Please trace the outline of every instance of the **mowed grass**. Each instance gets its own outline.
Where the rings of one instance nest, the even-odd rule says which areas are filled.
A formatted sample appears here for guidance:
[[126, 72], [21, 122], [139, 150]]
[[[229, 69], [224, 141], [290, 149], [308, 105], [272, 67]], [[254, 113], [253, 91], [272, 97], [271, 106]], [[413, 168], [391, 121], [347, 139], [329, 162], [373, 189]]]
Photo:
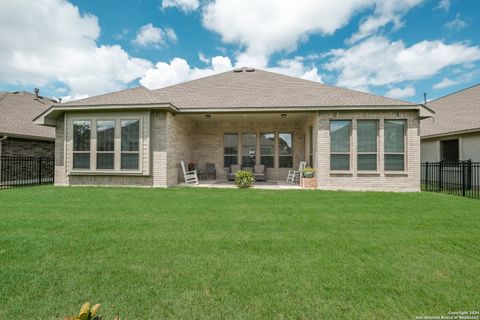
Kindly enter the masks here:
[[65, 315], [77, 314], [82, 302], [102, 303], [101, 312], [106, 320], [118, 315], [123, 319], [412, 319], [417, 315], [446, 315], [448, 311], [478, 310], [480, 303], [480, 201], [433, 193], [409, 194], [333, 192], [290, 190], [285, 191], [181, 188], [164, 190], [129, 188], [71, 188], [38, 187], [0, 191], [0, 319], [63, 319]]

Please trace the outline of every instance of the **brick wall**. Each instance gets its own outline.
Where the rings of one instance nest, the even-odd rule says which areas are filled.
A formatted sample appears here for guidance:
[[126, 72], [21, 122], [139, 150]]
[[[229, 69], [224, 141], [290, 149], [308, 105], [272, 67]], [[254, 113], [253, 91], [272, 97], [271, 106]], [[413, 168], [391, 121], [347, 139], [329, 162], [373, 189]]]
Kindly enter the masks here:
[[[367, 111], [365, 112], [319, 112], [317, 118], [317, 131], [316, 144], [317, 148], [316, 157], [316, 165], [318, 184], [318, 189], [343, 190], [378, 191], [420, 191], [420, 148], [419, 125], [418, 115], [417, 111], [384, 112], [380, 111], [376, 112]], [[378, 161], [378, 171], [374, 173], [364, 173], [357, 171], [356, 158], [356, 122], [353, 120], [352, 137], [351, 170], [347, 173], [335, 173], [330, 171], [330, 144], [329, 121], [335, 119], [350, 119], [354, 120], [359, 119], [375, 119], [379, 120]], [[406, 152], [405, 156], [406, 164], [406, 170], [403, 172], [384, 172], [384, 132], [383, 119], [407, 119], [406, 147]]]
[[35, 140], [12, 138], [8, 138], [1, 141], [2, 146], [1, 150], [2, 152], [1, 156], [26, 157], [53, 157], [54, 153], [54, 141]]

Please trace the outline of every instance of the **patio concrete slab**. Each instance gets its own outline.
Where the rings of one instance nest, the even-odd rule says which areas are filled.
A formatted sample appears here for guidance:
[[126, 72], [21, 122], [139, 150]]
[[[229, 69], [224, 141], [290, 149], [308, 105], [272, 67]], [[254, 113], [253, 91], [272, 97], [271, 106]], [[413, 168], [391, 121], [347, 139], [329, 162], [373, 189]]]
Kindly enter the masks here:
[[[291, 184], [283, 181], [274, 181], [260, 182], [260, 181], [255, 183], [253, 187], [255, 189], [268, 189], [272, 190], [287, 189], [303, 189], [299, 185], [295, 184]], [[204, 181], [200, 181], [198, 185], [194, 184], [190, 184], [186, 185], [185, 183], [181, 183], [179, 186], [189, 187], [212, 188], [237, 188], [233, 181], [211, 180]]]

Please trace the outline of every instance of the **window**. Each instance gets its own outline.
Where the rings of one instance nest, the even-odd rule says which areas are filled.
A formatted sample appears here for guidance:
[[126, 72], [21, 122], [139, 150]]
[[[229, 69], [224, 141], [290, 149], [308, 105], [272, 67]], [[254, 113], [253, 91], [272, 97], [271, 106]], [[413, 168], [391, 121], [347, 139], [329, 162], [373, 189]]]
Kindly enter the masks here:
[[279, 133], [278, 149], [279, 161], [279, 168], [292, 168], [293, 166], [293, 134], [291, 133]]
[[87, 120], [77, 120], [73, 122], [73, 169], [90, 169], [90, 148], [91, 126], [91, 121]]
[[314, 138], [313, 133], [313, 128], [314, 127], [310, 126], [309, 131], [310, 136], [309, 139], [309, 164], [312, 168], [313, 166], [313, 147], [314, 143], [313, 142]]
[[140, 129], [140, 120], [121, 120], [121, 170], [139, 170], [139, 161]]
[[272, 168], [274, 167], [274, 162], [275, 134], [273, 133], [262, 133], [260, 136], [260, 164], [265, 165], [265, 167]]
[[96, 165], [97, 169], [114, 169], [114, 144], [115, 120], [100, 120], [96, 122], [97, 142], [97, 160]]
[[246, 133], [242, 134], [242, 166], [247, 167], [253, 167], [256, 163], [256, 134], [254, 133]]
[[331, 120], [330, 123], [330, 170], [350, 170], [350, 152], [351, 130], [351, 120]]
[[459, 160], [459, 141], [460, 140], [457, 139], [453, 140], [449, 140], [441, 141], [441, 159], [442, 161], [451, 162], [458, 162]]
[[385, 159], [385, 171], [404, 171], [405, 165], [405, 120], [385, 120], [384, 125], [384, 137]]
[[67, 131], [68, 146], [72, 146], [68, 155], [69, 162], [68, 173], [86, 172], [112, 174], [125, 172], [145, 175], [149, 175], [149, 150], [148, 145], [149, 133], [143, 131], [144, 125], [148, 128], [148, 112], [123, 113], [115, 117], [110, 113], [92, 113], [87, 116], [67, 115], [67, 121], [70, 125]]
[[378, 121], [374, 120], [358, 120], [357, 123], [357, 169], [360, 171], [368, 170], [373, 171], [377, 171], [377, 147], [378, 125]]
[[237, 164], [238, 160], [238, 135], [236, 134], [224, 134], [224, 167], [230, 167], [230, 165], [232, 165]]

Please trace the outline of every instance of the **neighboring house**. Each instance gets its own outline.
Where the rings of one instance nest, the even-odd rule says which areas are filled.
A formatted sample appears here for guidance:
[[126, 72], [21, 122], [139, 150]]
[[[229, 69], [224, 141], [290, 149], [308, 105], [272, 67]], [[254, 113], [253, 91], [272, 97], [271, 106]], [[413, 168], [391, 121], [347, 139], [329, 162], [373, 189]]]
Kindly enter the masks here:
[[480, 163], [480, 84], [475, 86], [453, 93], [437, 99], [428, 103], [428, 107], [435, 112], [434, 117], [427, 119], [421, 121], [421, 162], [470, 160]]
[[54, 153], [55, 129], [37, 125], [33, 123], [33, 119], [40, 113], [50, 108], [56, 101], [38, 95], [38, 89], [35, 94], [24, 92], [0, 92], [0, 156], [34, 157], [53, 157]]
[[255, 165], [265, 164], [267, 180], [285, 180], [289, 169], [298, 168], [299, 162], [305, 160], [315, 167], [319, 189], [418, 191], [420, 180], [420, 151], [419, 118], [431, 116], [431, 112], [424, 106], [350, 90], [251, 68], [243, 68], [152, 91], [140, 87], [56, 105], [36, 118], [36, 123], [56, 128], [56, 164], [55, 185], [117, 185], [165, 187], [176, 185], [182, 181], [179, 161], [194, 162], [201, 168], [207, 163], [214, 163], [217, 169], [217, 179], [226, 179], [231, 164]]

